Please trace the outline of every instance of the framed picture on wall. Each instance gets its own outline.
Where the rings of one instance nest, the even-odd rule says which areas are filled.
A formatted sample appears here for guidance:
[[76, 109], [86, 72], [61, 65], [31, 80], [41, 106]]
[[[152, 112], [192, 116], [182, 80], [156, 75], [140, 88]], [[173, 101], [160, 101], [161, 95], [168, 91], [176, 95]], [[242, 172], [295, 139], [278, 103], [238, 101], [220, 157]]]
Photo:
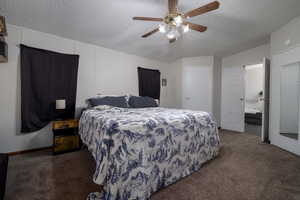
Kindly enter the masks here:
[[164, 78], [162, 80], [162, 86], [165, 87], [167, 86], [167, 80], [168, 79]]
[[7, 32], [5, 20], [4, 16], [0, 16], [0, 36], [7, 36]]

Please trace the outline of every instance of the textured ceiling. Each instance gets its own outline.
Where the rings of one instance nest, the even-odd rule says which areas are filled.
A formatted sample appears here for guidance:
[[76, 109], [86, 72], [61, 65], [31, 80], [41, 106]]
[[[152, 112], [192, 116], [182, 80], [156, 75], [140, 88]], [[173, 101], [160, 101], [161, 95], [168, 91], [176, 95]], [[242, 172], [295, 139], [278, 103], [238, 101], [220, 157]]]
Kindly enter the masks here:
[[[220, 0], [221, 6], [219, 10], [200, 16], [190, 19], [191, 22], [198, 23], [209, 27], [206, 33], [190, 32], [174, 44], [169, 44], [167, 40], [159, 33], [147, 39], [142, 39], [140, 36], [144, 33], [153, 29], [159, 23], [135, 21], [130, 19], [135, 16], [164, 17], [167, 11], [167, 0], [0, 0], [0, 12], [6, 16], [8, 23], [30, 28], [44, 32], [98, 45], [132, 54], [165, 61], [172, 61], [183, 57], [216, 55], [221, 56], [227, 55], [268, 42], [270, 33], [294, 18], [300, 15], [300, 0]], [[179, 6], [180, 10], [185, 12], [208, 3], [213, 0], [179, 0]]]

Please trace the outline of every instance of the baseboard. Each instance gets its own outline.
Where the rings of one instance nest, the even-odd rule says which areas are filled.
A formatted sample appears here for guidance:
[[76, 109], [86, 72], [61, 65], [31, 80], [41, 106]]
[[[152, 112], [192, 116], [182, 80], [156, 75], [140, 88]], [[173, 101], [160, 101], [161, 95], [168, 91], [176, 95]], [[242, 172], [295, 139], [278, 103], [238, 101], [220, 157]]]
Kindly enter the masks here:
[[25, 150], [14, 152], [6, 153], [10, 156], [13, 156], [23, 154], [35, 152], [39, 151], [48, 150], [52, 149], [54, 147], [50, 146], [48, 147], [37, 148], [33, 149]]

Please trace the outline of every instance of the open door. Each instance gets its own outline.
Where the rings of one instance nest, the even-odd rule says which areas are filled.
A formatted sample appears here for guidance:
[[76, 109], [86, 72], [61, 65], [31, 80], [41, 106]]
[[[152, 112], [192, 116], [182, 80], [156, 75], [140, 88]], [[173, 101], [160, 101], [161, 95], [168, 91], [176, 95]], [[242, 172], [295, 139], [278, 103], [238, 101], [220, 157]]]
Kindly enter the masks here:
[[262, 142], [266, 143], [270, 143], [269, 136], [269, 114], [270, 96], [270, 60], [266, 58], [264, 58], [263, 63], [263, 67], [264, 75], [263, 80], [264, 78], [263, 94], [263, 98], [264, 104], [263, 104], [262, 123], [262, 132], [261, 136], [262, 138]]
[[240, 132], [244, 132], [245, 128], [245, 119], [244, 110], [245, 106], [244, 102], [245, 90], [245, 66], [232, 66], [228, 67], [222, 68], [222, 100], [221, 125], [222, 129], [230, 130]]

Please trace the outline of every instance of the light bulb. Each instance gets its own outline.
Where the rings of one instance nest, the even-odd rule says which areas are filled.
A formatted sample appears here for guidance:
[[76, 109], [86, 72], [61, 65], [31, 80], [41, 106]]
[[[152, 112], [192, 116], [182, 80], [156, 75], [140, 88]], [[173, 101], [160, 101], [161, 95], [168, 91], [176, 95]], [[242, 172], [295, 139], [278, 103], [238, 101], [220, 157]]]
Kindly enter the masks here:
[[159, 31], [162, 33], [166, 33], [166, 26], [164, 24], [160, 24], [159, 27]]
[[170, 39], [174, 39], [175, 38], [175, 34], [173, 32], [169, 32], [167, 35], [167, 38]]
[[180, 26], [183, 22], [183, 19], [180, 15], [176, 17], [175, 16], [174, 20], [176, 24], [176, 26]]
[[184, 33], [190, 32], [189, 31], [190, 29], [188, 24], [183, 26], [182, 25], [182, 29]]
[[167, 36], [168, 39], [172, 39], [180, 37], [180, 34], [176, 28], [175, 26], [174, 28], [173, 28], [168, 32], [166, 36]]

